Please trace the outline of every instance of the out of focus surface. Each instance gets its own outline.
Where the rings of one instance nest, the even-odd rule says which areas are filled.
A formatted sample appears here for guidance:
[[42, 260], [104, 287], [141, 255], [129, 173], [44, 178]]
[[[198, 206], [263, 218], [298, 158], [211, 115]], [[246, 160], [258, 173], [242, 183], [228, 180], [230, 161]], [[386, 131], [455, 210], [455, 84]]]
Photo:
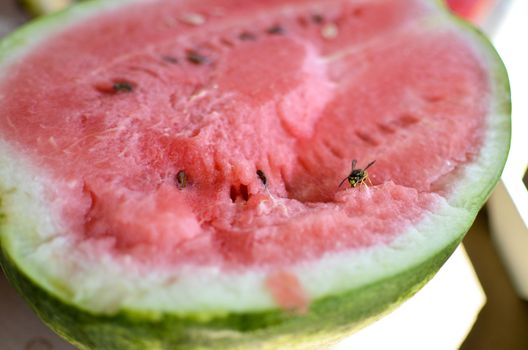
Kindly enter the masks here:
[[25, 12], [21, 10], [20, 6], [13, 0], [0, 0], [0, 38], [4, 36], [15, 28], [23, 23], [28, 20], [28, 16]]
[[528, 46], [524, 37], [528, 31], [528, 23], [525, 18], [528, 13], [528, 1], [524, 0], [448, 0], [455, 10], [463, 16], [478, 24], [490, 37], [508, 69], [512, 93], [512, 141], [510, 153], [502, 178], [488, 204], [489, 216], [482, 212], [465, 239], [464, 243], [487, 297], [487, 303], [481, 312], [473, 329], [463, 344], [462, 349], [528, 349], [528, 302], [520, 297], [528, 298], [528, 185], [523, 185], [523, 178], [526, 174], [528, 166], [528, 139], [525, 135], [528, 131], [528, 100], [525, 95], [528, 90]]
[[525, 135], [528, 131], [528, 100], [525, 95], [528, 90], [528, 45], [524, 44], [523, 33], [528, 33], [528, 26], [526, 22], [526, 15], [528, 11], [528, 1], [513, 1], [507, 15], [493, 33], [493, 40], [509, 71], [513, 103], [512, 120], [513, 124], [511, 150], [500, 183], [489, 202], [489, 210], [492, 235], [519, 295], [528, 301], [528, 188], [523, 182], [528, 166], [528, 139]]
[[464, 245], [485, 292], [487, 301], [480, 313], [472, 330], [461, 347], [462, 350], [528, 350], [528, 302], [524, 301], [516, 294], [511, 281], [491, 239], [488, 223], [488, 217], [485, 211], [482, 211], [464, 240]]

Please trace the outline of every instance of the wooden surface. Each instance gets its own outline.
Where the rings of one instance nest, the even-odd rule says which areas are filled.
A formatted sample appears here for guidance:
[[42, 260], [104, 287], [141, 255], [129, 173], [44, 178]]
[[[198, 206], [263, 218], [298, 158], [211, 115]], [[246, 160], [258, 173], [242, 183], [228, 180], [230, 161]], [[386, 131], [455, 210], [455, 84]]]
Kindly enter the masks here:
[[528, 302], [520, 299], [515, 293], [506, 271], [494, 247], [490, 236], [486, 212], [482, 210], [474, 224], [464, 240], [466, 250], [473, 264], [487, 297], [487, 302], [480, 314], [474, 327], [461, 348], [463, 350], [528, 350]]

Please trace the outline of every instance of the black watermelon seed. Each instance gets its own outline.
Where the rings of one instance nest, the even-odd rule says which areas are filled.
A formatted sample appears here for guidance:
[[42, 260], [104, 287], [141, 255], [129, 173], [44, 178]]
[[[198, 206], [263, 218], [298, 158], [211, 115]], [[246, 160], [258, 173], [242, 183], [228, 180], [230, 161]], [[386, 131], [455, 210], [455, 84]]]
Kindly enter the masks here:
[[263, 184], [265, 187], [267, 183], [267, 179], [263, 171], [261, 170], [257, 170], [256, 173], [259, 178]]
[[209, 61], [207, 57], [201, 54], [197, 51], [193, 50], [189, 50], [187, 51], [187, 55], [186, 57], [189, 62], [193, 64], [199, 65], [207, 63]]
[[318, 14], [313, 14], [311, 17], [312, 22], [318, 24], [322, 24], [324, 21], [324, 17], [322, 15]]
[[132, 92], [134, 88], [132, 84], [130, 82], [126, 81], [116, 81], [112, 86], [113, 91], [118, 92], [123, 92], [127, 93]]
[[179, 62], [177, 58], [173, 57], [174, 56], [164, 55], [166, 56], [162, 56], [162, 60], [169, 63], [173, 64], [177, 64]]
[[239, 38], [240, 40], [245, 41], [252, 41], [256, 40], [256, 35], [252, 33], [246, 31], [241, 33], [240, 32]]
[[175, 181], [176, 179], [176, 183], [179, 189], [184, 189], [187, 185], [187, 180], [188, 182], [187, 176], [184, 170], [181, 170], [176, 174]]
[[267, 33], [271, 35], [280, 35], [285, 34], [286, 31], [285, 30], [282, 26], [278, 25], [274, 25], [266, 30]]

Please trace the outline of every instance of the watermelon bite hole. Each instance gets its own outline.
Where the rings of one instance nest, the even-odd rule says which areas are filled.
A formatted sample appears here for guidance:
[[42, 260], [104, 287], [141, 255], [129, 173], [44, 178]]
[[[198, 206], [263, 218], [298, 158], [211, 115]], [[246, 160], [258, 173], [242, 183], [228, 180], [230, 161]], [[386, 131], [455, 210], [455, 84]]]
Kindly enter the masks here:
[[243, 198], [241, 199], [247, 202], [249, 199], [248, 185], [241, 184], [238, 186], [231, 185], [230, 188], [230, 197], [232, 201], [232, 202], [236, 202], [238, 198]]
[[[450, 190], [449, 174], [472, 157], [482, 141], [481, 126], [487, 113], [488, 82], [478, 57], [460, 37], [451, 32], [413, 27], [413, 18], [427, 10], [423, 4], [400, 13], [393, 2], [374, 3], [368, 11], [345, 2], [339, 16], [323, 7], [307, 6], [303, 15], [275, 9], [278, 21], [271, 23], [265, 18], [248, 24], [236, 6], [225, 4], [228, 16], [215, 19], [203, 10], [206, 22], [190, 31], [187, 23], [153, 27], [147, 24], [162, 14], [183, 12], [180, 2], [128, 5], [125, 16], [105, 16], [78, 25], [80, 30], [61, 33], [23, 58], [24, 69], [13, 69], [0, 88], [5, 102], [0, 107], [0, 114], [12, 117], [0, 119], [0, 134], [13, 141], [50, 176], [49, 198], [57, 210], [64, 234], [73, 234], [81, 241], [109, 241], [109, 251], [157, 264], [225, 264], [230, 267], [276, 265], [320, 258], [325, 252], [364, 248], [390, 241], [436, 206]], [[352, 158], [360, 168], [375, 160], [368, 173], [372, 186], [337, 186], [350, 172]], [[331, 23], [337, 30], [331, 38], [322, 34], [323, 25]], [[180, 186], [175, 178], [180, 170], [185, 168], [186, 186]], [[243, 11], [257, 11], [260, 4], [247, 4]], [[117, 28], [129, 28], [126, 42]], [[255, 174], [259, 169], [266, 175], [267, 185]], [[213, 36], [208, 25], [216, 26]], [[149, 42], [147, 49], [137, 44]]]

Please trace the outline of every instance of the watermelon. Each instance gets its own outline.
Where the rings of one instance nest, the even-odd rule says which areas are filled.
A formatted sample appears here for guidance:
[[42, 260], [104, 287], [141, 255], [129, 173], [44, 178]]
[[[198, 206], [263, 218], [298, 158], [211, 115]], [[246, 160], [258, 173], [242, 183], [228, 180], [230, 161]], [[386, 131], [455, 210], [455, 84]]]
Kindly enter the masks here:
[[1, 265], [8, 278], [48, 326], [81, 349], [173, 349], [177, 348], [274, 349], [322, 349], [386, 314], [424, 285], [455, 249], [499, 178], [510, 143], [510, 96], [506, 69], [488, 41], [474, 28], [451, 15], [442, 1], [277, 0], [259, 1], [228, 0], [158, 1], [87, 1], [55, 15], [39, 19], [4, 39], [0, 45], [0, 227]]

